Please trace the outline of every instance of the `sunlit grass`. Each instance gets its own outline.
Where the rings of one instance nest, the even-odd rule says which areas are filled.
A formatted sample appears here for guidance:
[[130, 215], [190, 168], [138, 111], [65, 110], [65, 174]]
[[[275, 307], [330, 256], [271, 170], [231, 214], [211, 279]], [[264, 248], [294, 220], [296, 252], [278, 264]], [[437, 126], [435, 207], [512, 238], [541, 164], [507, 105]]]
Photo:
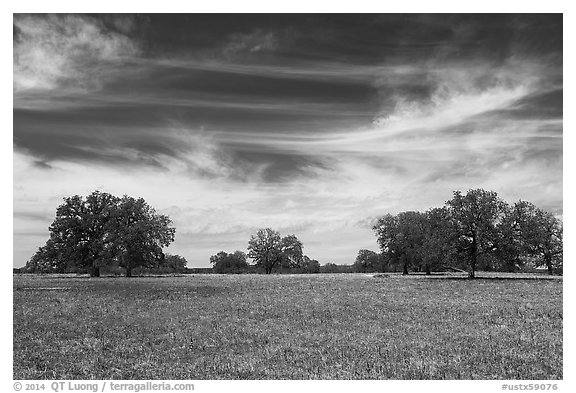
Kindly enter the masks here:
[[394, 275], [375, 277], [359, 274], [336, 275], [260, 275], [220, 276], [204, 275], [158, 278], [87, 278], [36, 276], [14, 276], [14, 379], [454, 379], [562, 379], [562, 280], [449, 280], [425, 277], [405, 277]]

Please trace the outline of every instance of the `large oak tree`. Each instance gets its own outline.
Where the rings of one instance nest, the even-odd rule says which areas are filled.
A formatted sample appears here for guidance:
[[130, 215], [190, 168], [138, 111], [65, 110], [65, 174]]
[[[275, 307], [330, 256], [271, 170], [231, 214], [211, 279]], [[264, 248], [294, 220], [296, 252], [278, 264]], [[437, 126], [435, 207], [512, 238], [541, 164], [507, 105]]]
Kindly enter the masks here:
[[496, 192], [479, 189], [475, 189], [463, 194], [459, 191], [455, 191], [452, 199], [446, 202], [448, 208], [452, 219], [457, 236], [457, 249], [465, 255], [467, 259], [469, 270], [469, 277], [474, 278], [479, 256], [483, 254], [496, 251], [498, 242], [498, 230], [497, 226], [505, 212], [505, 202], [498, 197]]
[[159, 214], [141, 198], [136, 199], [125, 195], [116, 206], [109, 222], [109, 234], [113, 251], [118, 264], [125, 269], [127, 278], [132, 275], [132, 270], [137, 267], [157, 267], [164, 259], [162, 248], [167, 246], [174, 241], [175, 229], [171, 226], [172, 222], [168, 216]]
[[57, 208], [55, 219], [49, 228], [50, 237], [45, 246], [40, 248], [30, 261], [30, 268], [39, 267], [49, 267], [48, 271], [63, 271], [73, 269], [88, 269], [91, 276], [99, 276], [101, 266], [116, 264], [125, 268], [127, 276], [131, 276], [133, 268], [139, 266], [154, 266], [163, 260], [162, 247], [168, 246], [174, 239], [175, 230], [171, 225], [171, 221], [167, 216], [159, 214], [141, 198], [137, 199], [127, 196], [120, 198], [104, 192], [95, 191], [85, 198], [77, 195], [64, 198], [64, 203]]
[[553, 274], [555, 268], [561, 268], [563, 253], [563, 222], [550, 213], [542, 210], [530, 203], [525, 201], [516, 202], [515, 208], [519, 227], [519, 232], [524, 249], [527, 249], [529, 254], [537, 258], [537, 265], [545, 266], [549, 274]]

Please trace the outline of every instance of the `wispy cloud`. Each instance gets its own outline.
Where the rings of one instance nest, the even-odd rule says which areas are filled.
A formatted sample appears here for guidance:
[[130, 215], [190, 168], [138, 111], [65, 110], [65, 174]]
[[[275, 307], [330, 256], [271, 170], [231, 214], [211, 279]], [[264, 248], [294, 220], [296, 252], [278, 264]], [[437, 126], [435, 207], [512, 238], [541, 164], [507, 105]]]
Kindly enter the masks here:
[[[16, 93], [32, 89], [48, 90], [65, 87], [76, 89], [96, 88], [114, 72], [109, 66], [120, 63], [128, 57], [136, 55], [139, 51], [138, 44], [119, 31], [112, 31], [105, 26], [102, 21], [87, 16], [67, 15], [14, 15], [14, 89]], [[118, 20], [116, 25], [129, 29], [129, 17], [120, 17], [124, 22]]]

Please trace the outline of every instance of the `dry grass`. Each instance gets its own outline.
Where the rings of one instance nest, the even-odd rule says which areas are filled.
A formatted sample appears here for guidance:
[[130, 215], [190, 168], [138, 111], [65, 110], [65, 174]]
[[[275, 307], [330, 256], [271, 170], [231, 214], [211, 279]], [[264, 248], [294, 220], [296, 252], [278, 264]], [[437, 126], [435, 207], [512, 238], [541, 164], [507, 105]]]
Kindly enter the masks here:
[[398, 276], [376, 277], [360, 274], [337, 275], [227, 276], [204, 275], [158, 278], [86, 278], [16, 275], [14, 281], [14, 379], [562, 379], [562, 280], [443, 280], [435, 278]]

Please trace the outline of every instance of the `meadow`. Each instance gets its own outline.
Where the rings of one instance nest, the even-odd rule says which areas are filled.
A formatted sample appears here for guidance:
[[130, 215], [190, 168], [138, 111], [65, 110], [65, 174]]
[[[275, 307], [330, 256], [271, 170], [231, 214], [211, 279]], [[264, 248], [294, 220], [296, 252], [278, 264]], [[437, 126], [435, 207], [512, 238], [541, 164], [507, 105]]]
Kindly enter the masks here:
[[418, 276], [350, 274], [323, 274], [319, 275], [193, 275], [174, 277], [94, 278], [75, 276], [14, 275], [13, 346], [13, 379], [416, 379], [562, 379], [563, 340], [562, 279], [528, 279], [521, 275], [469, 280], [451, 276]]

